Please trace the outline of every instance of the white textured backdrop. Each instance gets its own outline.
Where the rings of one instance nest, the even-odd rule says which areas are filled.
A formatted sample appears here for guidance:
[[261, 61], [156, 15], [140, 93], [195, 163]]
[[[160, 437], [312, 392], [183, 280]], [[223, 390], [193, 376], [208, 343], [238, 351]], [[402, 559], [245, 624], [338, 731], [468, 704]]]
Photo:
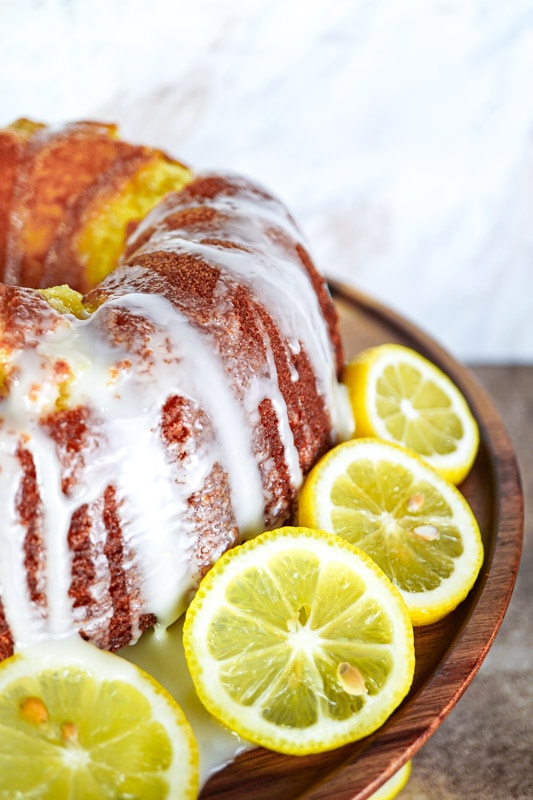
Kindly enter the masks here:
[[95, 118], [119, 122], [126, 137], [164, 147], [197, 168], [219, 167], [246, 172], [266, 184], [286, 201], [304, 229], [316, 260], [326, 273], [356, 285], [410, 318], [462, 359], [482, 361], [533, 361], [533, 1], [515, 0], [225, 0], [0, 0], [0, 125], [24, 115], [52, 123], [75, 118]]

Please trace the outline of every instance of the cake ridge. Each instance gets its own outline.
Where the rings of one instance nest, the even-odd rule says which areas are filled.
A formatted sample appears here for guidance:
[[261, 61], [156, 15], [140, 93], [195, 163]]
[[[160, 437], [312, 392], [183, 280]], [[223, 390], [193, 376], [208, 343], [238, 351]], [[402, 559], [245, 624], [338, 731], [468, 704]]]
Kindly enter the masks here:
[[[119, 219], [128, 236], [116, 268], [83, 294], [55, 304], [51, 295], [20, 286], [0, 284], [0, 496], [7, 511], [0, 528], [0, 628], [0, 659], [30, 640], [78, 633], [103, 648], [115, 650], [136, 639], [154, 623], [169, 625], [182, 613], [204, 573], [224, 551], [246, 537], [290, 521], [301, 480], [319, 456], [346, 432], [338, 377], [343, 359], [335, 307], [293, 217], [269, 191], [242, 176], [208, 173], [195, 176], [164, 196], [144, 218]], [[133, 154], [119, 145], [108, 184], [103, 170], [92, 181], [84, 172], [61, 217], [45, 210], [42, 225], [48, 250], [41, 253], [38, 236], [28, 253], [17, 250], [35, 234], [31, 226], [18, 237], [21, 220], [47, 205], [42, 198], [24, 197], [23, 182], [32, 172], [45, 162], [53, 183], [53, 149], [63, 152], [60, 171], [76, 149], [69, 145], [69, 128], [39, 129], [32, 147], [26, 150], [12, 215], [7, 217], [9, 259], [0, 261], [17, 280], [13, 263], [34, 263], [28, 273], [37, 287], [52, 270], [53, 279], [83, 290], [88, 281], [85, 263], [94, 262], [77, 250], [92, 203], [109, 189], [109, 208], [117, 197], [123, 153]], [[115, 127], [73, 126], [77, 147], [93, 131], [107, 154], [114, 154]], [[61, 174], [51, 196], [62, 197], [66, 179]], [[140, 163], [156, 157], [153, 150], [140, 148]]]

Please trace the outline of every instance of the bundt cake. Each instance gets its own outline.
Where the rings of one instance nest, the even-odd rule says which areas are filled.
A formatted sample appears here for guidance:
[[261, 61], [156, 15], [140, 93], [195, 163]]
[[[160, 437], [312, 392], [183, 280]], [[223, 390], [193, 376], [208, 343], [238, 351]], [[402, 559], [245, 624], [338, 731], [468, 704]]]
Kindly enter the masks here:
[[0, 133], [0, 501], [0, 659], [26, 643], [75, 631], [100, 647], [115, 650], [138, 639], [143, 630], [157, 622], [168, 625], [180, 615], [200, 578], [221, 553], [244, 537], [288, 521], [304, 474], [341, 433], [343, 422], [338, 375], [343, 359], [335, 310], [324, 282], [315, 269], [292, 218], [278, 200], [245, 178], [223, 175], [197, 175], [159, 151], [122, 142], [113, 126], [84, 121], [54, 129], [22, 119]]

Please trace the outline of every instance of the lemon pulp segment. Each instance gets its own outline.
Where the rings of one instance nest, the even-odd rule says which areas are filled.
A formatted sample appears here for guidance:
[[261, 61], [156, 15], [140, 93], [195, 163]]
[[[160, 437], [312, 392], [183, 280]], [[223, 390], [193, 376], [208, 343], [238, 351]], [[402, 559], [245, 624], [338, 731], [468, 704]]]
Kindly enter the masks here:
[[479, 429], [463, 394], [448, 376], [438, 367], [413, 349], [398, 344], [384, 344], [363, 351], [344, 368], [343, 380], [347, 386], [356, 422], [356, 435], [360, 437], [376, 437], [397, 443], [419, 454], [445, 477], [457, 484], [465, 478], [472, 466], [479, 446]]
[[246, 739], [284, 753], [318, 752], [364, 736], [379, 727], [406, 694], [411, 683], [414, 661], [411, 625], [402, 599], [381, 571], [364, 555], [339, 539], [321, 532], [287, 528], [260, 536], [224, 556], [207, 575], [187, 614], [184, 631], [185, 652], [198, 693], [208, 710]]
[[470, 591], [479, 571], [483, 557], [483, 547], [478, 524], [467, 502], [456, 487], [445, 480], [419, 458], [404, 448], [374, 439], [360, 439], [342, 444], [328, 453], [310, 474], [302, 490], [299, 506], [299, 524], [318, 527], [335, 533], [363, 550], [376, 562], [403, 594], [414, 624], [426, 624], [435, 621], [451, 611]]
[[420, 371], [409, 363], [387, 364], [376, 381], [376, 411], [387, 431], [395, 440], [423, 455], [442, 454], [453, 452], [464, 433], [462, 421], [455, 411], [448, 394], [441, 389], [432, 379], [424, 379]]
[[116, 656], [98, 651], [91, 645], [75, 642], [69, 652], [62, 644], [47, 642], [45, 647], [39, 646], [8, 659], [0, 665], [0, 798], [14, 798], [88, 800], [127, 798], [131, 800], [163, 800], [174, 797], [195, 798], [197, 789], [198, 756], [191, 730], [180, 708], [150, 676]]

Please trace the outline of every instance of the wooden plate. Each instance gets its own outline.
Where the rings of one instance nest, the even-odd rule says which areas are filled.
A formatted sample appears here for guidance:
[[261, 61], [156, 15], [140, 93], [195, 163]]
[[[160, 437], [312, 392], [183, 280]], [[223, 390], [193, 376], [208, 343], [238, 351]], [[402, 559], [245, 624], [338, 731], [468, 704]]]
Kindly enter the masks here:
[[445, 370], [466, 395], [481, 428], [481, 446], [474, 468], [461, 488], [472, 506], [481, 528], [485, 549], [485, 562], [475, 587], [458, 609], [439, 623], [415, 630], [416, 668], [414, 681], [409, 696], [378, 732], [364, 740], [329, 753], [303, 757], [287, 757], [258, 748], [248, 752], [210, 779], [201, 795], [202, 800], [273, 800], [364, 800], [413, 755], [435, 731], [462, 695], [483, 661], [503, 620], [517, 575], [523, 533], [523, 502], [516, 459], [503, 423], [488, 397], [470, 373], [422, 332], [386, 308], [367, 297], [339, 284], [330, 283], [340, 313], [346, 357], [350, 358], [365, 347], [384, 342], [399, 342], [415, 348]]

